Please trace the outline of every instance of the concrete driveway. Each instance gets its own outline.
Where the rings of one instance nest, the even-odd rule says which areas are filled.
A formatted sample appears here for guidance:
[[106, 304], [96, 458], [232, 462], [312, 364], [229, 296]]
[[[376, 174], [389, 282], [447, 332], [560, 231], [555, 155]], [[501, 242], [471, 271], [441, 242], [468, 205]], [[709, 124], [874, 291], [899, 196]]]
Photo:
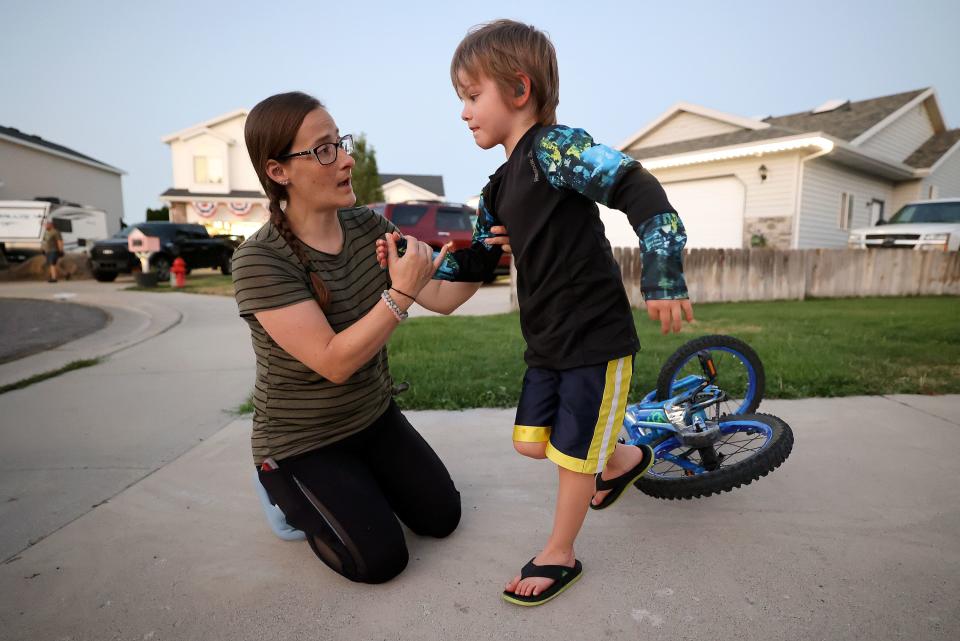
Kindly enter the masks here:
[[590, 514], [577, 546], [586, 575], [570, 592], [542, 608], [517, 608], [499, 600], [500, 586], [537, 552], [550, 528], [557, 473], [549, 463], [523, 460], [510, 447], [513, 411], [411, 412], [409, 417], [445, 459], [462, 494], [463, 520], [454, 535], [440, 542], [410, 535], [411, 564], [399, 578], [383, 586], [353, 585], [319, 564], [305, 543], [285, 543], [269, 532], [253, 490], [248, 417], [233, 419], [223, 411], [244, 399], [252, 381], [253, 358], [246, 329], [236, 317], [232, 300], [181, 294], [157, 295], [106, 289], [78, 291], [77, 302], [100, 295], [102, 304], [127, 313], [113, 319], [114, 334], [98, 332], [50, 352], [15, 361], [28, 369], [83, 353], [114, 350], [107, 362], [0, 396], [0, 540], [9, 552], [0, 568], [0, 639], [584, 639], [960, 639], [960, 462], [960, 396], [909, 396], [766, 402], [761, 409], [785, 418], [796, 431], [796, 450], [782, 468], [751, 486], [699, 501], [662, 502], [633, 491], [609, 511]]
[[383, 586], [354, 585], [322, 567], [304, 543], [282, 542], [269, 531], [252, 489], [248, 419], [238, 420], [179, 458], [0, 567], [0, 639], [558, 639], [861, 639], [956, 640], [960, 634], [960, 488], [957, 483], [960, 397], [867, 398], [770, 402], [762, 408], [790, 421], [798, 437], [794, 453], [781, 469], [749, 487], [699, 501], [662, 502], [633, 491], [608, 512], [590, 514], [577, 546], [586, 575], [570, 592], [541, 608], [516, 608], [498, 599], [502, 583], [537, 551], [550, 526], [556, 474], [549, 464], [521, 459], [510, 448], [512, 411], [411, 412], [411, 418], [446, 461], [462, 493], [463, 519], [455, 535], [439, 542], [410, 535], [411, 563], [403, 575]]

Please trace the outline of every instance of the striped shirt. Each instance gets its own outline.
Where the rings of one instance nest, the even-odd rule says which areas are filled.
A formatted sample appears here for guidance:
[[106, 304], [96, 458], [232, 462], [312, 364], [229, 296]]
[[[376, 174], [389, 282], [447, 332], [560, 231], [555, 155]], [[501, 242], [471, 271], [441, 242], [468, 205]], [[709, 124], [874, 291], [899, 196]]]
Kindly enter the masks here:
[[[254, 462], [258, 465], [268, 456], [278, 460], [331, 444], [367, 427], [386, 410], [391, 396], [392, 380], [389, 372], [385, 347], [341, 385], [331, 382], [290, 355], [269, 336], [255, 317], [255, 313], [284, 307], [314, 299], [307, 272], [278, 230], [269, 221], [235, 251], [232, 261], [234, 288], [240, 314], [250, 327], [256, 360], [252, 445]], [[375, 241], [394, 228], [386, 219], [365, 207], [339, 210], [338, 215], [343, 233], [343, 247], [338, 255], [327, 254], [304, 245], [304, 250], [330, 292], [330, 303], [325, 315], [333, 330], [339, 333], [367, 314], [381, 299], [381, 292], [389, 287], [388, 273], [380, 268], [376, 260]]]

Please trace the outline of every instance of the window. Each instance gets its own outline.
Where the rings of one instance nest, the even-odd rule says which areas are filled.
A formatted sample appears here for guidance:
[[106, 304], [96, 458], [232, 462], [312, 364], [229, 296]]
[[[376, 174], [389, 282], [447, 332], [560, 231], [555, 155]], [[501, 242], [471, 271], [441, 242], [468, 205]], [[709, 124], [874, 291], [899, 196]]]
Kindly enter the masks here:
[[405, 205], [395, 205], [393, 212], [392, 222], [399, 227], [416, 225], [427, 212], [427, 206]]
[[471, 222], [469, 212], [465, 210], [457, 208], [442, 208], [437, 211], [437, 229], [443, 231], [472, 231]]
[[198, 184], [219, 184], [223, 182], [223, 164], [221, 159], [216, 157], [202, 156], [194, 156], [194, 182]]
[[843, 191], [841, 194], [841, 201], [838, 224], [840, 230], [849, 230], [852, 224], [854, 209], [854, 195]]
[[67, 219], [59, 218], [53, 218], [52, 221], [55, 229], [62, 233], [72, 233], [72, 221]]

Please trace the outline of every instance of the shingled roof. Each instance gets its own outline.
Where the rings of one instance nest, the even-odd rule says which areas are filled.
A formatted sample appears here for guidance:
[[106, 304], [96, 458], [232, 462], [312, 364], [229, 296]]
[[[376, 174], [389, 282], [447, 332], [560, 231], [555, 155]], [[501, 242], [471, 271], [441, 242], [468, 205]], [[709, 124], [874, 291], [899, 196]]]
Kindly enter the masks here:
[[904, 164], [919, 169], [932, 167], [939, 159], [960, 141], [960, 128], [946, 131], [936, 134], [929, 139], [920, 147], [911, 154], [904, 162]]
[[636, 158], [653, 158], [706, 149], [718, 148], [796, 135], [798, 132], [772, 126], [767, 128], [755, 130], [743, 130], [649, 147], [637, 148], [626, 152]]
[[847, 103], [833, 110], [818, 114], [810, 111], [763, 119], [769, 124], [791, 130], [797, 133], [820, 131], [847, 141], [851, 141], [892, 114], [925, 91], [926, 88], [872, 99]]
[[48, 150], [75, 157], [82, 160], [102, 166], [103, 168], [116, 173], [124, 173], [117, 168], [67, 147], [52, 142], [35, 135], [26, 133], [14, 128], [0, 125], [0, 134], [16, 140], [38, 146]]
[[381, 186], [398, 179], [402, 179], [408, 182], [424, 189], [438, 196], [444, 196], [443, 176], [434, 175], [421, 175], [399, 174], [380, 174], [379, 177]]
[[771, 127], [754, 130], [743, 130], [649, 147], [637, 148], [628, 152], [636, 158], [653, 158], [707, 149], [717, 148], [814, 132], [821, 132], [848, 141], [853, 140], [927, 90], [921, 89], [883, 97], [853, 102], [848, 102], [833, 110], [820, 113], [809, 111], [762, 119]]

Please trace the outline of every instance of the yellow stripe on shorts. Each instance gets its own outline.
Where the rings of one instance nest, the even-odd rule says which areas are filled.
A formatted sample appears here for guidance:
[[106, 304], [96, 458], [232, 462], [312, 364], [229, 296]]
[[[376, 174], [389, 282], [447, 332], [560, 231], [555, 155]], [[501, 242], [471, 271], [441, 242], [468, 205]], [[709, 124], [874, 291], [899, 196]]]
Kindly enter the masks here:
[[609, 361], [607, 368], [603, 400], [588, 454], [588, 462], [596, 461], [596, 471], [601, 471], [615, 448], [617, 436], [623, 421], [632, 375], [632, 355]]

